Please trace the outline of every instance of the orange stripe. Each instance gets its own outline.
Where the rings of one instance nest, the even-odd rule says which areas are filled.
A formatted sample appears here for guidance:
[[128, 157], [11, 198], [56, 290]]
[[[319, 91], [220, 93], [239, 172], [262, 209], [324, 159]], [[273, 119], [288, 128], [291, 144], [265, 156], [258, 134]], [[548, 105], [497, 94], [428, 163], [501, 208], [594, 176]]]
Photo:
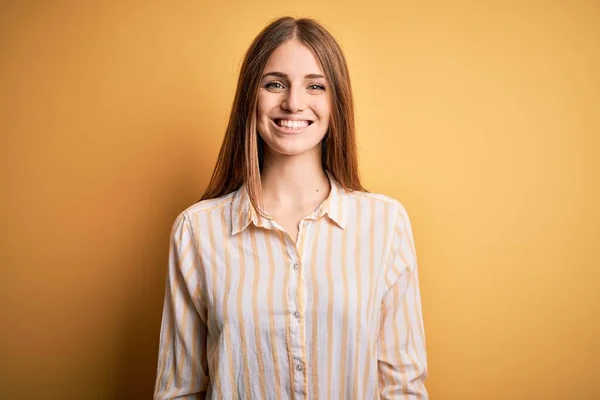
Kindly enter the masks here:
[[[198, 340], [196, 339], [201, 339], [199, 331], [198, 332], [199, 320], [195, 318], [195, 323], [193, 324], [190, 338], [192, 347], [192, 353], [189, 362], [191, 363], [190, 370], [191, 368], [190, 386], [195, 387], [196, 385], [198, 365], [200, 361], [197, 357], [197, 353], [198, 345], [197, 347]], [[203, 355], [206, 353], [204, 350]]]
[[312, 345], [312, 359], [311, 368], [317, 370], [312, 372], [315, 379], [313, 383], [313, 395], [317, 400], [319, 397], [319, 392], [318, 381], [317, 381], [319, 365], [318, 348], [318, 340], [317, 333], [319, 324], [318, 315], [319, 293], [317, 282], [319, 282], [317, 275], [316, 265], [317, 255], [317, 245], [319, 241], [319, 231], [318, 227], [315, 227], [315, 236], [313, 240], [313, 244], [311, 264], [311, 282], [313, 282], [313, 293], [311, 293], [313, 300], [313, 306], [311, 319], [313, 323], [312, 338], [311, 337]]
[[[184, 261], [187, 255], [192, 248], [191, 239], [181, 251], [178, 258], [178, 268], [175, 272], [175, 277], [174, 275], [175, 282], [171, 283], [175, 286], [177, 293], [186, 289], [184, 283], [184, 288], [181, 287], [181, 281], [183, 277], [181, 274]], [[174, 380], [176, 384], [179, 384], [179, 380], [180, 374], [177, 375], [177, 381], [175, 378], [175, 363], [176, 359], [173, 352], [171, 355], [172, 359], [171, 364], [171, 368], [168, 375], [168, 379], [166, 384], [166, 388], [171, 388]], [[180, 336], [185, 336], [185, 330], [187, 322], [187, 317], [189, 310], [187, 304], [183, 303], [182, 305], [183, 309], [183, 313], [181, 321], [181, 333], [176, 337], [184, 344], [185, 342], [185, 338]], [[182, 361], [177, 365], [177, 369], [180, 373], [183, 366], [183, 347], [181, 346], [179, 357]], [[176, 306], [172, 302], [174, 314], [176, 315]], [[178, 250], [181, 245], [180, 241], [177, 246]]]
[[[229, 289], [231, 286], [231, 273], [230, 252], [226, 245], [231, 241], [227, 227], [226, 212], [226, 208], [222, 208], [220, 211], [224, 246], [224, 269], [225, 273], [222, 308], [223, 317], [222, 317], [225, 322], [229, 320], [229, 311], [228, 307], [229, 295]], [[235, 380], [235, 375], [234, 362], [232, 352], [231, 332], [224, 332], [226, 345], [225, 347], [229, 370], [229, 383], [224, 385], [227, 387], [233, 387]], [[215, 390], [219, 398], [224, 397], [223, 384], [220, 373], [216, 372], [215, 377], [211, 377], [215, 384]], [[213, 300], [216, 305], [219, 301], [217, 296]], [[217, 363], [218, 361], [218, 357], [213, 358]], [[220, 372], [220, 367], [215, 370]]]
[[[183, 306], [184, 308], [181, 320], [181, 334], [177, 335], [180, 342], [180, 354], [178, 358], [181, 359], [176, 368], [175, 369], [175, 361], [178, 359], [173, 357], [170, 371], [169, 372], [168, 379], [166, 387], [171, 388], [174, 382], [176, 387], [181, 385], [179, 380], [183, 366], [184, 357], [183, 354], [183, 350], [185, 342], [185, 338], [180, 336], [185, 335], [185, 330], [188, 318], [189, 308], [184, 304]], [[175, 377], [175, 370], [177, 369], [178, 373]], [[175, 351], [172, 352], [175, 353]]]
[[375, 261], [374, 242], [376, 219], [374, 218], [375, 214], [375, 201], [369, 199], [370, 207], [370, 213], [371, 221], [370, 219], [369, 248], [369, 273], [370, 279], [369, 294], [367, 310], [367, 337], [368, 339], [366, 348], [367, 352], [367, 363], [363, 380], [363, 394], [362, 399], [367, 398], [367, 388], [369, 380], [372, 355], [377, 353], [372, 350], [373, 343], [371, 339], [372, 328], [371, 326], [372, 322], [374, 295], [377, 288], [377, 282], [374, 278], [373, 270]]
[[272, 245], [271, 244], [270, 236], [266, 234], [265, 242], [266, 242], [269, 264], [269, 280], [267, 294], [267, 302], [269, 306], [270, 332], [271, 352], [275, 378], [275, 392], [277, 400], [282, 398], [281, 380], [280, 373], [278, 366], [280, 365], [276, 343], [277, 337], [274, 318], [275, 312], [275, 307], [273, 299], [273, 294], [275, 289], [274, 280], [275, 265]]
[[242, 309], [243, 297], [242, 297], [245, 278], [245, 270], [246, 268], [244, 256], [243, 237], [245, 231], [241, 231], [237, 236], [238, 240], [239, 260], [239, 270], [240, 274], [237, 301], [237, 314], [239, 322], [241, 351], [241, 356], [243, 367], [243, 377], [245, 393], [245, 398], [251, 398], [250, 381], [250, 374], [248, 360], [248, 356], [245, 327], [247, 327]]
[[[305, 296], [304, 266], [302, 262], [303, 256], [303, 250], [305, 245], [307, 234], [307, 229], [301, 230], [299, 229], [295, 247], [298, 254], [298, 268], [297, 272], [298, 283], [296, 297], [296, 302], [298, 310], [302, 310], [301, 315], [298, 321], [298, 329], [300, 336], [300, 352], [303, 356], [303, 359], [306, 360], [307, 349], [306, 346], [306, 317], [305, 313], [307, 312], [306, 305], [304, 300]], [[305, 365], [305, 367], [302, 372], [303, 382], [303, 389], [305, 393], [308, 393], [308, 366]]]
[[[414, 295], [415, 311], [414, 315], [418, 318], [418, 328], [422, 338], [424, 338], [423, 323], [422, 318], [422, 313], [419, 306], [421, 302], [419, 296], [417, 296], [418, 280], [416, 251], [414, 245], [414, 240], [409, 240], [409, 247], [411, 251], [412, 258], [415, 262], [414, 269], [415, 288]], [[404, 229], [405, 236], [410, 239], [411, 235], [409, 234], [407, 226], [405, 226]]]
[[[389, 224], [390, 218], [390, 208], [389, 203], [386, 202], [385, 207], [383, 234], [383, 245], [387, 244], [390, 236], [389, 233], [390, 228]], [[380, 324], [380, 335], [379, 340], [382, 344], [382, 353], [385, 359], [389, 360], [387, 337], [385, 330], [385, 324]], [[389, 274], [385, 268], [387, 265], [391, 264], [391, 267], [394, 267], [393, 258], [393, 242], [391, 242], [389, 246], [388, 254], [384, 265], [386, 285], [387, 285], [388, 291], [393, 282], [388, 282]], [[389, 385], [388, 367], [387, 365], [385, 373], [379, 373], [378, 383], [383, 387]], [[386, 320], [386, 311], [385, 307], [382, 307], [380, 318], [381, 322]], [[390, 263], [390, 257], [392, 262]]]
[[[389, 360], [390, 358], [388, 352], [388, 340], [385, 328], [385, 323], [380, 326], [379, 340], [382, 344], [382, 349], [381, 353], [384, 360]], [[384, 363], [384, 368], [383, 373], [378, 373], [378, 382], [381, 386], [381, 388], [387, 387], [389, 384], [389, 366]], [[381, 314], [381, 318], [384, 322], [387, 316], [387, 312], [385, 307], [382, 307]]]
[[[362, 215], [362, 210], [360, 202], [357, 199], [356, 226], [356, 233], [355, 237], [356, 241], [355, 246], [355, 256], [354, 260], [355, 266], [355, 277], [357, 288], [357, 303], [356, 330], [355, 328], [356, 335], [354, 362], [354, 370], [352, 378], [354, 382], [353, 392], [354, 396], [357, 396], [359, 392], [358, 388], [359, 376], [359, 359], [360, 349], [362, 348], [360, 339], [362, 330], [361, 323], [361, 311], [363, 307], [362, 300], [362, 277], [360, 268], [361, 252], [361, 248], [360, 235], [362, 223], [361, 219]], [[367, 364], [370, 360], [366, 360]]]
[[[423, 343], [424, 343], [424, 337], [422, 315], [420, 307], [420, 300], [417, 294], [419, 282], [418, 281], [418, 277], [416, 261], [416, 254], [414, 246], [414, 242], [410, 239], [410, 234], [406, 225], [404, 226], [404, 232], [408, 240], [409, 248], [411, 252], [412, 260], [414, 260], [413, 270], [411, 275], [412, 279], [412, 287], [414, 299], [414, 309], [412, 314], [415, 318], [415, 323], [417, 326], [418, 332]], [[424, 372], [424, 363], [419, 353], [418, 347], [412, 334], [411, 339], [412, 347], [418, 362], [416, 375], [422, 375]], [[421, 381], [417, 382], [422, 390], [422, 383]], [[419, 394], [419, 398], [421, 398], [421, 394]]]
[[333, 315], [332, 310], [334, 306], [332, 267], [332, 237], [333, 233], [332, 224], [327, 224], [328, 232], [326, 245], [327, 253], [325, 266], [328, 283], [327, 331], [327, 371], [326, 369], [327, 377], [327, 398], [330, 398], [332, 393], [332, 377], [333, 373], [332, 364], [333, 353], [332, 355], [333, 339], [332, 329]]
[[[410, 290], [413, 276], [413, 270], [411, 269], [411, 265], [405, 255], [402, 248], [402, 240], [407, 240], [406, 227], [402, 233], [396, 225], [395, 232], [401, 239], [400, 244], [397, 250], [400, 258], [406, 270], [401, 272], [410, 274], [407, 278], [407, 290]], [[408, 347], [411, 340], [410, 337], [412, 333], [410, 327], [411, 326], [408, 314], [408, 308], [406, 298], [404, 296], [402, 302], [403, 306], [404, 324], [407, 334], [406, 346]], [[420, 368], [421, 363], [416, 363], [407, 350], [406, 354], [417, 371], [417, 375], [421, 373]], [[398, 302], [397, 296], [399, 291], [399, 287], [396, 287], [394, 293], [395, 298]], [[419, 355], [415, 347], [415, 354]], [[402, 365], [402, 370], [405, 370], [404, 365]], [[410, 241], [407, 242], [410, 248]], [[407, 377], [402, 381], [405, 382]]]
[[[407, 290], [409, 290], [415, 282], [411, 282], [415, 277], [415, 273], [414, 269], [410, 269], [410, 265], [405, 255], [401, 248], [399, 250], [400, 257], [403, 262], [407, 267], [407, 271], [411, 275], [407, 277], [408, 281]], [[408, 314], [408, 306], [406, 296], [408, 293], [403, 297], [403, 309], [404, 313], [405, 325], [407, 332], [411, 333], [411, 325]], [[415, 344], [413, 339], [412, 346], [415, 353], [419, 359], [419, 363], [415, 363], [415, 361], [410, 355], [407, 350], [408, 355], [416, 369], [416, 373], [417, 375], [421, 374], [421, 368], [420, 358]], [[408, 340], [407, 343], [408, 346]]]
[[[395, 344], [396, 352], [398, 359], [398, 363], [400, 371], [402, 391], [403, 391], [405, 398], [408, 388], [407, 376], [404, 362], [402, 358], [402, 349], [399, 344], [402, 343], [402, 339], [399, 329], [398, 325], [399, 321], [395, 318], [393, 321], [394, 334], [394, 338], [393, 343]], [[396, 315], [399, 311], [398, 309], [399, 305], [399, 299], [398, 297], [399, 287], [397, 284], [393, 289], [393, 296], [394, 298], [392, 315]], [[397, 377], [398, 376], [394, 375], [396, 385], [398, 384]]]
[[[165, 388], [164, 382], [162, 379], [167, 362], [167, 356], [169, 348], [167, 344], [171, 344], [171, 331], [173, 328], [173, 319], [175, 318], [172, 314], [172, 306], [170, 310], [167, 311], [169, 317], [164, 328], [164, 335], [162, 343], [164, 343], [162, 351], [159, 357], [160, 366], [159, 371], [157, 375], [160, 379], [157, 382], [157, 388], [162, 392]], [[171, 305], [173, 301], [169, 300], [169, 305]]]
[[[173, 315], [174, 309], [173, 300], [171, 297], [165, 297], [165, 306], [168, 317], [163, 331], [164, 337], [161, 344], [164, 343], [174, 345], [171, 341], [171, 332], [174, 328], [174, 321], [177, 317]], [[157, 389], [161, 391], [165, 390], [164, 380], [162, 380], [167, 361], [169, 346], [164, 344], [162, 350], [159, 356], [159, 366], [157, 374], [159, 378], [156, 385]], [[174, 235], [179, 232], [174, 232], [170, 242], [169, 259], [170, 263], [173, 254], [176, 257], [178, 265], [182, 262], [179, 256], [180, 242]], [[164, 288], [167, 290], [175, 288], [176, 282], [171, 282], [170, 270], [169, 273], [169, 288]], [[180, 215], [175, 223], [185, 224], [185, 215]], [[181, 226], [177, 226], [173, 229], [181, 229]], [[165, 294], [166, 296], [170, 295], [169, 290]]]
[[[304, 300], [305, 296], [305, 285], [302, 261], [302, 247], [297, 248], [299, 258], [298, 265], [299, 263], [298, 274], [298, 287], [296, 299], [299, 310], [303, 311], [298, 322], [299, 323], [300, 343], [301, 348], [300, 351], [304, 356], [305, 360], [307, 351], [306, 346], [306, 329], [305, 325], [306, 317], [304, 314], [306, 311], [306, 305]], [[306, 367], [302, 372], [303, 378], [303, 388], [306, 394], [308, 392], [308, 380], [307, 376], [308, 372]], [[301, 236], [301, 243], [305, 243], [306, 231], [304, 231]]]
[[[203, 371], [203, 376], [207, 376], [209, 373], [207, 367], [207, 361], [208, 363], [206, 347], [204, 344], [202, 347], [203, 351], [201, 351], [199, 363], [194, 362], [198, 356], [198, 342], [205, 344], [206, 342], [207, 331], [205, 329], [202, 334], [199, 331], [199, 326], [203, 322], [199, 321], [193, 326], [192, 337], [193, 338], [199, 337], [199, 340], [193, 340], [192, 355], [192, 379], [191, 383], [192, 387], [197, 383], [195, 383], [198, 373], [198, 363]], [[208, 382], [205, 378], [201, 383], [201, 390], [206, 391]]]
[[[216, 266], [217, 262], [217, 256], [215, 248], [215, 238], [214, 217], [212, 213], [209, 213], [207, 217], [208, 221], [208, 230], [209, 234], [208, 239], [208, 244], [210, 248], [210, 273], [212, 277], [213, 295], [213, 299], [217, 299], [217, 270]], [[196, 374], [194, 372], [192, 375], [192, 387], [194, 387], [196, 378]], [[192, 359], [193, 366], [195, 367], [197, 361], [194, 352], [194, 356]], [[203, 353], [206, 353], [206, 343], [204, 343], [203, 347]], [[195, 335], [191, 338], [196, 344], [196, 337]], [[196, 221], [196, 225], [193, 227], [197, 228], [197, 218]], [[198, 232], [199, 228], [194, 231]], [[199, 282], [197, 286], [200, 286]]]
[[[288, 353], [288, 362], [290, 382], [291, 389], [292, 399], [295, 399], [295, 379], [293, 365], [293, 357], [291, 347], [290, 345], [286, 346]], [[284, 309], [287, 311], [290, 310], [289, 297], [288, 299], [289, 281], [289, 275], [290, 273], [289, 268], [285, 268], [283, 290]], [[289, 313], [286, 312], [286, 316], [285, 320], [286, 328], [285, 330], [286, 334], [286, 343], [291, 343], [291, 329]], [[285, 242], [285, 238], [283, 232], [277, 229], [277, 234], [280, 240], [282, 252], [285, 254], [286, 245]], [[297, 260], [298, 264], [300, 264], [300, 260]]]
[[[305, 285], [302, 260], [303, 256], [303, 248], [306, 241], [307, 233], [306, 229], [302, 230], [299, 229], [295, 247], [297, 251], [299, 260], [298, 261], [298, 269], [296, 273], [298, 274], [298, 283], [296, 297], [296, 302], [298, 310], [302, 310], [300, 318], [297, 322], [300, 335], [300, 353], [304, 355], [305, 360], [307, 351], [306, 346], [306, 328], [305, 324], [306, 318], [305, 312], [307, 312], [306, 305], [304, 300], [305, 296]], [[303, 380], [303, 388], [306, 394], [308, 392], [308, 371], [306, 365], [302, 372]]]
[[343, 299], [344, 311], [342, 317], [341, 360], [341, 367], [339, 380], [340, 384], [338, 392], [341, 398], [346, 398], [349, 394], [346, 389], [346, 372], [347, 368], [346, 361], [347, 356], [348, 328], [348, 320], [349, 308], [348, 301], [349, 295], [348, 290], [348, 280], [346, 268], [347, 266], [346, 262], [347, 240], [348, 235], [345, 230], [342, 234], [341, 270], [343, 286]]
[[416, 321], [422, 342], [425, 343], [424, 334], [422, 315], [420, 303], [420, 297], [417, 290], [418, 289], [419, 281], [416, 270], [415, 273], [415, 288], [413, 292], [414, 298], [414, 307], [415, 309], [414, 314], [416, 318]]
[[259, 296], [258, 291], [258, 286], [260, 278], [260, 261], [258, 255], [258, 250], [256, 240], [256, 228], [252, 227], [250, 231], [250, 235], [254, 258], [254, 269], [255, 273], [253, 285], [253, 305], [252, 303], [253, 311], [253, 315], [255, 330], [255, 336], [256, 350], [258, 365], [258, 371], [261, 395], [262, 399], [266, 399], [266, 395], [265, 372], [261, 339], [261, 327], [262, 325], [260, 321], [258, 309], [258, 300]]
[[208, 223], [208, 243], [210, 250], [210, 274], [212, 278], [213, 299], [217, 299], [217, 292], [218, 282], [217, 278], [216, 257], [215, 231], [212, 212], [207, 215]]
[[[406, 299], [403, 300], [404, 321], [406, 329], [407, 335], [407, 347], [408, 347], [412, 341], [414, 345], [414, 341], [412, 340], [412, 336], [411, 324], [409, 318], [408, 311], [408, 305]], [[420, 363], [416, 362], [414, 358], [410, 354], [407, 348], [406, 352], [411, 363], [415, 368], [414, 374], [417, 376], [421, 374], [420, 367]], [[416, 355], [416, 350], [415, 353]]]

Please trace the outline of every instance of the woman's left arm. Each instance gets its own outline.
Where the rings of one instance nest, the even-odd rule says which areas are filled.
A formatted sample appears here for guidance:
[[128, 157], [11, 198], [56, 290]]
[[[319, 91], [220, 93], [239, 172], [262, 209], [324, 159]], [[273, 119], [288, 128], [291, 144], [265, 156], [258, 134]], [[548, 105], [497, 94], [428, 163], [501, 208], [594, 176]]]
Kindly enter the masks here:
[[380, 399], [397, 398], [402, 395], [409, 399], [428, 399], [428, 394], [424, 384], [427, 374], [427, 365], [423, 322], [416, 255], [410, 220], [403, 206], [398, 204], [389, 259], [385, 276], [387, 291], [381, 303], [380, 326], [378, 341], [378, 371]]

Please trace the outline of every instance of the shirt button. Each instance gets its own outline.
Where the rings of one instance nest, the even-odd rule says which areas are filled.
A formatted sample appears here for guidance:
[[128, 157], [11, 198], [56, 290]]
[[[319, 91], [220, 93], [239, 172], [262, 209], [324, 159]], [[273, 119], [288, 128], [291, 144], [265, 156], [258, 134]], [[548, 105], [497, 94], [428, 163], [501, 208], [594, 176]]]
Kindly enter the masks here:
[[294, 312], [294, 317], [299, 318], [300, 318], [300, 313], [297, 311]]
[[309, 224], [308, 221], [305, 221], [303, 224], [304, 227], [308, 227]]
[[302, 365], [298, 364], [296, 367], [296, 368], [298, 371], [302, 371], [303, 369]]
[[296, 270], [298, 269], [298, 264], [296, 263], [293, 264], [293, 269]]

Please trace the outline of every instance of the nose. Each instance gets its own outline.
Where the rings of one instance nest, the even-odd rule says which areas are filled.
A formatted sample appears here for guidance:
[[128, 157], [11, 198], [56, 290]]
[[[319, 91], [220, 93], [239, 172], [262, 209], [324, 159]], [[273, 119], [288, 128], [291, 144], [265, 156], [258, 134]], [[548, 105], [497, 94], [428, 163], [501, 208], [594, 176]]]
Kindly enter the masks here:
[[302, 111], [307, 107], [303, 98], [302, 89], [300, 88], [290, 88], [283, 99], [281, 104], [281, 108], [292, 113]]

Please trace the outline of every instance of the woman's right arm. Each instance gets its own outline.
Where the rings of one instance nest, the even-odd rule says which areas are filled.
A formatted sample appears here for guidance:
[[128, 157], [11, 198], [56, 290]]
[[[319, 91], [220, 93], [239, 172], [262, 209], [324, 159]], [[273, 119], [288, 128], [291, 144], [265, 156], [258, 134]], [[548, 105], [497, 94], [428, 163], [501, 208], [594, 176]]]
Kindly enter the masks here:
[[154, 396], [154, 400], [177, 399], [204, 399], [209, 383], [208, 365], [206, 359], [206, 341], [207, 333], [206, 322], [207, 310], [202, 301], [199, 274], [200, 268], [196, 245], [187, 216], [183, 211], [176, 219], [173, 225], [170, 239], [168, 265], [160, 337], [158, 362]]

